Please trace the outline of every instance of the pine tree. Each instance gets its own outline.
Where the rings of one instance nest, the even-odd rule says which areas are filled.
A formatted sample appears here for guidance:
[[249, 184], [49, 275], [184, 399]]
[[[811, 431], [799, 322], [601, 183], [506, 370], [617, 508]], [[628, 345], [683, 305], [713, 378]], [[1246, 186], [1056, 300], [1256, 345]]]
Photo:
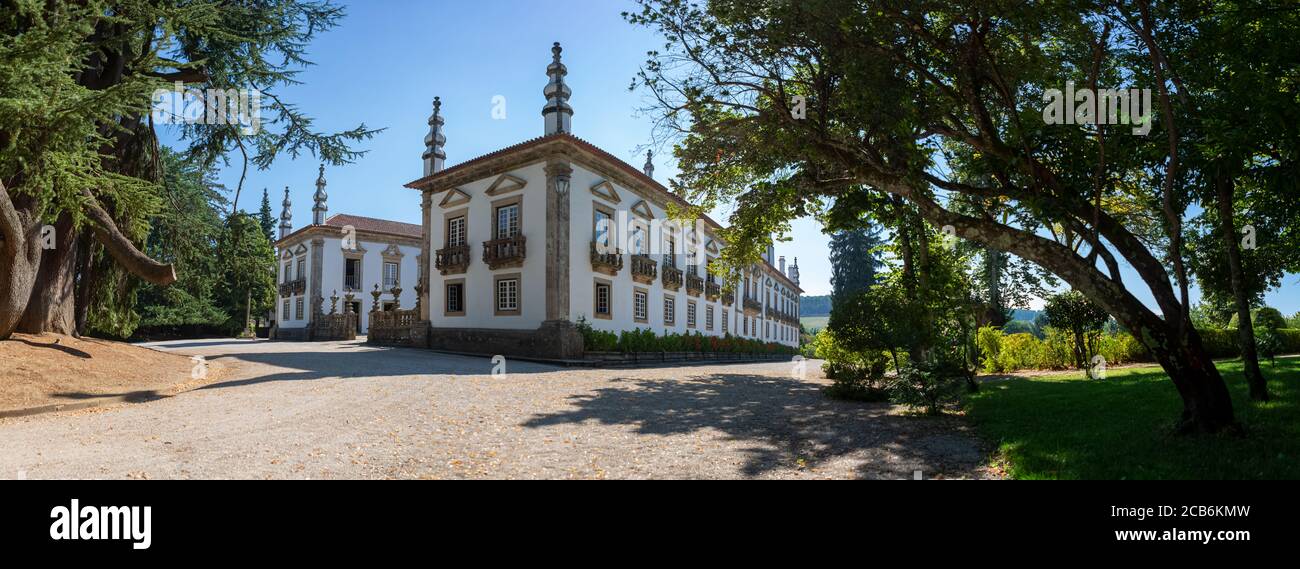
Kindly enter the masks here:
[[864, 229], [842, 230], [832, 234], [830, 245], [830, 259], [832, 266], [832, 305], [865, 290], [876, 283], [876, 270], [882, 265], [875, 248], [883, 243], [878, 227]]
[[258, 220], [262, 230], [265, 235], [268, 242], [275, 243], [275, 237], [274, 232], [275, 228], [275, 224], [268, 193], [264, 187], [261, 206]]

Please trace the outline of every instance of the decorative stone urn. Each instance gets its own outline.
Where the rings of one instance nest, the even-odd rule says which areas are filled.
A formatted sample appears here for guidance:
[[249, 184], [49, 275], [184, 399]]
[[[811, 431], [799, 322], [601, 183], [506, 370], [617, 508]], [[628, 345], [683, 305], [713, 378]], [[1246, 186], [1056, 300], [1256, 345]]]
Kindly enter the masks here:
[[344, 297], [345, 303], [345, 314], [353, 314], [353, 303], [355, 296], [351, 291], [347, 291]]
[[400, 283], [398, 281], [394, 281], [394, 287], [390, 291], [394, 298], [394, 305], [393, 310], [400, 310], [400, 295], [403, 289], [400, 287]]
[[373, 299], [372, 312], [380, 312], [380, 298], [382, 294], [380, 287], [378, 283], [375, 283], [374, 289], [371, 293]]
[[331, 302], [331, 307], [329, 313], [331, 315], [337, 314], [337, 303], [338, 299], [337, 290], [334, 290], [330, 298]]

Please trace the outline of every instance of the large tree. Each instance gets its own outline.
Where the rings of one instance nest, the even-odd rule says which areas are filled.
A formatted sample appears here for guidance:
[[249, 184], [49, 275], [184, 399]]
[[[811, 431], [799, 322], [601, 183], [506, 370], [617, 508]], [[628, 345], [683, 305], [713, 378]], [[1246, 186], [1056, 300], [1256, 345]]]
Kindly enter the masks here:
[[883, 244], [878, 228], [855, 228], [836, 231], [831, 234], [829, 251], [832, 268], [832, 302], [848, 298], [871, 287], [877, 281], [876, 273], [881, 265], [876, 248]]
[[310, 118], [280, 98], [275, 89], [295, 83], [295, 74], [306, 64], [305, 49], [314, 35], [335, 25], [343, 11], [327, 2], [284, 0], [185, 1], [179, 0], [2, 0], [0, 8], [0, 340], [15, 331], [80, 333], [91, 316], [113, 331], [132, 327], [133, 300], [140, 281], [166, 286], [177, 279], [173, 265], [151, 259], [138, 248], [161, 204], [157, 189], [162, 180], [161, 159], [150, 109], [155, 91], [172, 88], [174, 82], [201, 89], [243, 89], [260, 92], [261, 129], [245, 130], [241, 124], [184, 124], [180, 130], [191, 156], [208, 166], [237, 151], [246, 164], [267, 168], [277, 156], [310, 152], [331, 163], [343, 163], [358, 156], [348, 145], [373, 135], [365, 126], [332, 135], [316, 131]]
[[[740, 201], [731, 220], [737, 235], [762, 235], [766, 227], [806, 213], [827, 199], [868, 204], [905, 203], [932, 226], [1037, 263], [1104, 308], [1141, 341], [1167, 373], [1183, 399], [1180, 432], [1216, 432], [1236, 425], [1229, 392], [1189, 319], [1188, 279], [1183, 248], [1183, 222], [1190, 199], [1179, 157], [1187, 133], [1181, 128], [1177, 78], [1170, 75], [1167, 62], [1199, 54], [1171, 52], [1162, 42], [1166, 28], [1188, 25], [1189, 15], [1170, 5], [1153, 6], [1148, 2], [1051, 2], [1027, 11], [1021, 3], [968, 0], [861, 3], [848, 0], [810, 0], [803, 2], [645, 0], [630, 21], [656, 29], [669, 39], [663, 51], [653, 52], [639, 78], [656, 103], [664, 133], [679, 137], [676, 152], [682, 171], [676, 187], [708, 207], [728, 198]], [[1068, 89], [1067, 80], [1080, 87], [1149, 87], [1154, 107], [1134, 125], [1095, 127], [1045, 123], [1047, 89]], [[1013, 213], [1004, 218], [961, 213], [952, 203], [955, 196], [998, 200]], [[742, 240], [726, 254], [745, 263], [757, 253]], [[1155, 299], [1154, 310], [1139, 299], [1139, 289]], [[1136, 279], [1125, 279], [1120, 263], [1132, 266]], [[886, 196], [874, 202], [859, 195]]]

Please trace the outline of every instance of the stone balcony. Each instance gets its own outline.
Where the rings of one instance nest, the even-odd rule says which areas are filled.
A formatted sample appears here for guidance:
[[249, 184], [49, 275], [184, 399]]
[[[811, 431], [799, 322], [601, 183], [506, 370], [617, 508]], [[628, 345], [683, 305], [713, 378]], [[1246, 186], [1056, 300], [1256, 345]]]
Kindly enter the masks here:
[[526, 255], [526, 239], [522, 234], [517, 236], [485, 241], [483, 245], [483, 261], [492, 270], [502, 268], [522, 266]]
[[590, 257], [593, 271], [612, 276], [617, 275], [622, 269], [624, 264], [623, 255], [615, 249], [611, 252], [600, 252], [601, 247], [594, 241], [590, 243]]
[[665, 289], [676, 291], [682, 287], [684, 282], [684, 276], [682, 270], [671, 265], [665, 265], [662, 272], [662, 282]]
[[686, 275], [686, 288], [688, 295], [695, 296], [699, 296], [704, 290], [704, 286], [705, 284], [704, 279], [696, 275]]
[[757, 299], [749, 297], [745, 297], [743, 300], [743, 308], [748, 313], [754, 314], [761, 313], [762, 309], [762, 303]]
[[471, 261], [470, 248], [467, 244], [458, 246], [447, 247], [436, 251], [435, 266], [439, 271], [441, 275], [460, 274], [465, 273]]
[[720, 285], [711, 279], [709, 279], [705, 284], [705, 297], [710, 300], [717, 300], [721, 297], [722, 289]]
[[657, 266], [657, 262], [647, 255], [639, 254], [632, 256], [631, 271], [632, 278], [636, 281], [645, 284], [652, 284], [658, 275]]

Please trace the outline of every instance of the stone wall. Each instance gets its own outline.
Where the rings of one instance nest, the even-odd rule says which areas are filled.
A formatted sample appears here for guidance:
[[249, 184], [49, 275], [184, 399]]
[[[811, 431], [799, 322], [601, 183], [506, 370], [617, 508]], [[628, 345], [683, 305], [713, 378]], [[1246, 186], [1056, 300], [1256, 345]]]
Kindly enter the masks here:
[[428, 330], [427, 347], [434, 350], [491, 355], [510, 355], [562, 360], [584, 358], [582, 336], [570, 321], [546, 321], [536, 330], [483, 329], [467, 328], [432, 328]]

